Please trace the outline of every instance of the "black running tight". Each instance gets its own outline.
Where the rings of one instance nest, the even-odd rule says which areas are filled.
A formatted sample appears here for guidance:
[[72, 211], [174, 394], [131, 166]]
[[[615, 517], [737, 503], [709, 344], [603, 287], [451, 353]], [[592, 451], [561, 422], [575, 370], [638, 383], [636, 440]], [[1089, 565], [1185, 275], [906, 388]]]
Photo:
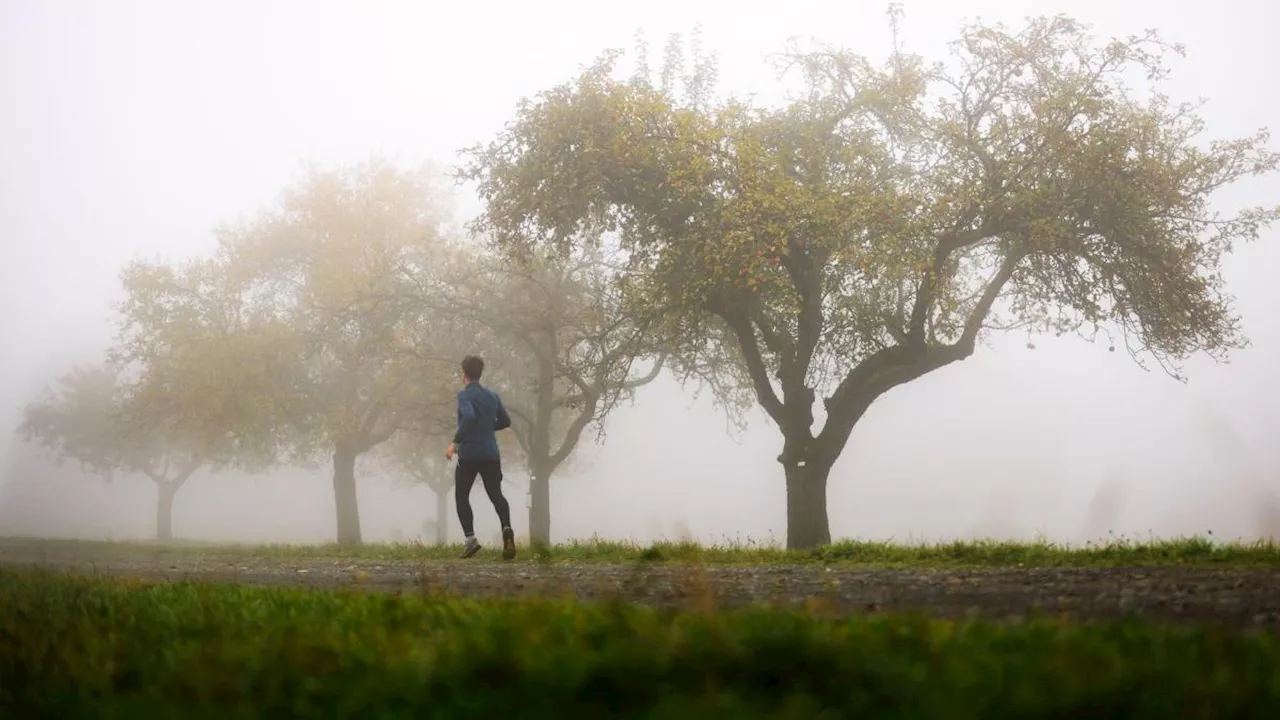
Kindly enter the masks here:
[[510, 512], [509, 505], [502, 492], [501, 487], [503, 476], [500, 460], [467, 460], [459, 459], [455, 471], [455, 497], [458, 516], [464, 535], [469, 537], [474, 535], [474, 517], [470, 502], [470, 494], [477, 475], [481, 478], [484, 488], [498, 515], [503, 529], [511, 527]]

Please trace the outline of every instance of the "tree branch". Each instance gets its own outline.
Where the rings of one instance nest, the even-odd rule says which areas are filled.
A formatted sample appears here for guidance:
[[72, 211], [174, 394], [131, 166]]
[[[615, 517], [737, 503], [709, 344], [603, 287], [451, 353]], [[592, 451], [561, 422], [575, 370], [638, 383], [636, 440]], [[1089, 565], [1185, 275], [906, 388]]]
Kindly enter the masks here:
[[386, 424], [382, 429], [365, 435], [359, 446], [359, 452], [366, 452], [390, 439], [399, 428], [399, 422], [391, 421]]
[[531, 425], [533, 424], [528, 414], [516, 405], [513, 405], [504, 401], [504, 404], [509, 414], [515, 418], [520, 420], [527, 425]]
[[758, 399], [762, 407], [780, 427], [785, 427], [783, 403], [778, 397], [769, 379], [769, 373], [762, 356], [755, 334], [752, 322], [739, 313], [726, 313], [721, 315], [732, 330], [737, 340]]
[[579, 394], [585, 396], [594, 392], [598, 389], [589, 384], [578, 370], [563, 363], [555, 363], [559, 374], [566, 376], [580, 390]]
[[784, 359], [780, 367], [785, 393], [790, 391], [789, 386], [799, 386], [803, 384], [821, 336], [823, 322], [821, 277], [816, 269], [825, 265], [827, 252], [821, 251], [810, 251], [797, 248], [786, 254], [783, 264], [800, 298], [800, 307], [794, 351], [794, 357]]
[[582, 392], [567, 395], [563, 395], [555, 399], [555, 408], [577, 408], [586, 398], [586, 393]]
[[833, 462], [843, 449], [854, 426], [875, 399], [891, 389], [970, 356], [975, 350], [977, 337], [994, 303], [1026, 254], [1023, 250], [1013, 250], [989, 281], [967, 319], [961, 336], [954, 344], [930, 347], [923, 344], [895, 345], [876, 352], [850, 371], [832, 394], [824, 402], [829, 416], [815, 443], [827, 461]]
[[[922, 280], [916, 296], [907, 330], [907, 343], [922, 346], [926, 343], [925, 328], [930, 308], [935, 300], [935, 292], [938, 284], [941, 280], [945, 265], [953, 252], [970, 247], [1001, 233], [1003, 228], [985, 222], [980, 228], [950, 232], [938, 240], [931, 266]], [[980, 212], [978, 206], [974, 203], [957, 222], [957, 227], [966, 227], [976, 220]]]
[[648, 384], [657, 378], [665, 364], [668, 354], [664, 352], [659, 355], [654, 365], [646, 375], [627, 381], [622, 384], [621, 389], [626, 390], [632, 390]]
[[169, 483], [170, 486], [175, 492], [183, 486], [197, 470], [205, 464], [205, 462], [193, 454]]
[[387, 404], [383, 400], [378, 400], [372, 404], [361, 423], [358, 431], [361, 437], [367, 437], [371, 434], [385, 412], [387, 408]]
[[975, 347], [977, 337], [990, 310], [1021, 262], [1026, 256], [1026, 252], [1021, 250], [1011, 250], [987, 285], [982, 295], [972, 310], [968, 318], [961, 339], [952, 347], [959, 346], [959, 350], [964, 352], [961, 358], [966, 357], [972, 353]]
[[553, 470], [566, 460], [578, 444], [581, 434], [594, 418], [599, 396], [594, 395], [588, 398], [582, 409], [566, 431], [560, 448], [549, 457], [550, 466], [549, 470]]
[[795, 353], [795, 345], [787, 334], [779, 332], [773, 325], [761, 308], [757, 306], [752, 314], [752, 318], [760, 332], [761, 337], [764, 341], [766, 349], [780, 359], [779, 370], [790, 361], [794, 359]]

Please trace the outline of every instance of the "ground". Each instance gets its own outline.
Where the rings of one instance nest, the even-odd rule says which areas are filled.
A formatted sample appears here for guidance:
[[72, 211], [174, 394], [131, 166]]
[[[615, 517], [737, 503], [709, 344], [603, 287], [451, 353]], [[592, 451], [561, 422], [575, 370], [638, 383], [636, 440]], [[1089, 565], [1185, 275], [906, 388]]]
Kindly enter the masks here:
[[683, 608], [711, 603], [718, 608], [754, 604], [806, 604], [816, 609], [845, 613], [923, 610], [943, 619], [975, 615], [999, 620], [1040, 612], [1086, 618], [1104, 618], [1135, 614], [1157, 621], [1206, 621], [1242, 627], [1280, 628], [1280, 565], [1261, 563], [1217, 567], [1200, 564], [1154, 564], [1141, 567], [1110, 566], [1044, 567], [870, 567], [847, 563], [772, 563], [752, 565], [734, 563], [542, 561], [528, 553], [513, 563], [447, 560], [426, 552], [420, 560], [407, 553], [336, 556], [180, 548], [0, 538], [0, 566], [40, 566], [63, 571], [127, 575], [150, 579], [203, 579], [251, 584], [323, 588], [354, 587], [377, 591], [442, 592], [468, 597], [533, 596], [570, 596], [591, 600], [619, 598], [649, 605]]

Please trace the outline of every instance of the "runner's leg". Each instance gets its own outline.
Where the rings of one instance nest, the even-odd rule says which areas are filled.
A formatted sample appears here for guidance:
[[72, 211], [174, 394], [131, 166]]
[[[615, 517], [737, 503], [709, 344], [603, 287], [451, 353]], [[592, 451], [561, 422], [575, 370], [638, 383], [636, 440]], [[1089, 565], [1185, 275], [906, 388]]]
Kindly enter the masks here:
[[484, 488], [498, 515], [503, 530], [509, 529], [511, 525], [509, 504], [502, 492], [501, 485], [503, 477], [500, 461], [486, 461], [480, 465], [479, 472]]
[[516, 554], [516, 549], [513, 530], [511, 526], [509, 504], [502, 492], [501, 485], [503, 477], [500, 459], [482, 464], [480, 471], [483, 484], [488, 495], [499, 517], [502, 529], [503, 545], [503, 557], [507, 560], [513, 559]]
[[464, 557], [474, 553], [473, 547], [479, 549], [474, 534], [474, 517], [470, 501], [470, 493], [479, 469], [475, 462], [459, 459], [455, 468], [455, 500], [458, 517], [465, 536], [466, 544], [464, 551]]

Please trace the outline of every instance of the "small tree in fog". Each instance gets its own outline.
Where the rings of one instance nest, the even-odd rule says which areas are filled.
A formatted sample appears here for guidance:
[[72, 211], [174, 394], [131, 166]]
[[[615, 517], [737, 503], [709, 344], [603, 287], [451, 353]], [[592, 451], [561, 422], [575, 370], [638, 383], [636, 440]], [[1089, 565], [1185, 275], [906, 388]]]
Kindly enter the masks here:
[[127, 425], [129, 390], [120, 383], [116, 370], [108, 365], [74, 368], [59, 378], [43, 399], [26, 406], [19, 432], [29, 441], [35, 441], [52, 451], [59, 462], [70, 459], [79, 463], [82, 469], [100, 475], [110, 481], [118, 474], [143, 474], [157, 487], [156, 536], [161, 541], [172, 540], [172, 509], [175, 495], [196, 471], [209, 464], [217, 464], [226, 457], [195, 437], [178, 432], [138, 433]]
[[239, 289], [215, 261], [199, 260], [175, 266], [143, 262], [130, 263], [121, 276], [126, 299], [120, 304], [119, 334], [105, 365], [73, 368], [39, 401], [26, 406], [20, 433], [54, 451], [59, 459], [74, 459], [84, 468], [110, 479], [117, 474], [143, 474], [157, 485], [157, 537], [162, 540], [172, 539], [172, 506], [177, 493], [198, 469], [234, 465], [253, 471], [269, 463], [280, 441], [264, 404], [283, 380], [281, 359], [293, 354], [282, 342], [279, 323], [249, 315]]
[[[1267, 134], [1208, 143], [1195, 108], [1130, 91], [1124, 81], [1142, 73], [1155, 82], [1167, 74], [1163, 56], [1174, 49], [1152, 34], [1098, 45], [1078, 22], [1057, 17], [1034, 20], [1018, 32], [979, 24], [964, 29], [945, 68], [896, 51], [882, 67], [844, 49], [793, 49], [784, 56], [804, 84], [795, 100], [774, 109], [711, 100], [707, 88], [714, 66], [699, 61], [683, 96], [644, 77], [618, 79], [613, 53], [574, 79], [525, 104], [495, 142], [475, 152], [470, 172], [487, 204], [480, 228], [518, 256], [537, 248], [590, 248], [603, 230], [616, 231], [628, 260], [617, 280], [631, 307], [664, 315], [676, 365], [710, 367], [725, 390], [748, 390], [781, 432], [789, 548], [806, 548], [830, 542], [826, 481], [856, 426], [877, 398], [899, 386], [971, 356], [987, 329], [1118, 334], [1135, 360], [1151, 359], [1176, 375], [1179, 361], [1199, 351], [1217, 357], [1245, 344], [1221, 272], [1221, 257], [1277, 217], [1275, 210], [1257, 208], [1222, 217], [1209, 206], [1214, 192], [1240, 179], [1276, 169], [1280, 156], [1266, 148]], [[821, 399], [826, 419], [815, 429], [815, 403]]]

